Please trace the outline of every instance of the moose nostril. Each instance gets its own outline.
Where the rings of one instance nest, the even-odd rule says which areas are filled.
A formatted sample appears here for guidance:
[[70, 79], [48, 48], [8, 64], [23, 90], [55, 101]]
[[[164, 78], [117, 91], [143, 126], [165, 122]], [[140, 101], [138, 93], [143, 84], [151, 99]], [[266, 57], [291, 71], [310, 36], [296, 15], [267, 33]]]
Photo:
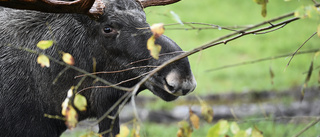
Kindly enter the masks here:
[[188, 76], [186, 76], [182, 77], [180, 73], [176, 71], [172, 71], [165, 77], [164, 82], [165, 80], [165, 88], [172, 94], [177, 96], [184, 95], [185, 95], [191, 92], [195, 89], [196, 85], [196, 82], [192, 73]]
[[167, 78], [164, 78], [164, 82], [167, 87], [170, 91], [174, 91], [175, 87], [169, 84], [167, 80], [165, 79]]

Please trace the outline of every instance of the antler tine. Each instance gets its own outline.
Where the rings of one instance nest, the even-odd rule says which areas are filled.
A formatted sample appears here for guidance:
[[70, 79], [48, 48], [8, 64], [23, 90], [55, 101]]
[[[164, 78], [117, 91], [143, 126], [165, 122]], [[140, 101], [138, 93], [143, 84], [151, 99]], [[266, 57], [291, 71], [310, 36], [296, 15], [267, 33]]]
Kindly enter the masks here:
[[179, 0], [135, 0], [137, 1], [145, 8], [150, 6], [154, 6], [167, 5], [175, 3], [181, 1]]
[[91, 17], [95, 18], [99, 18], [99, 16], [103, 14], [104, 5], [102, 1], [100, 0], [81, 0], [69, 1], [49, 0], [0, 0], [0, 6], [1, 6], [18, 9], [32, 10], [51, 13], [74, 13], [85, 14]]

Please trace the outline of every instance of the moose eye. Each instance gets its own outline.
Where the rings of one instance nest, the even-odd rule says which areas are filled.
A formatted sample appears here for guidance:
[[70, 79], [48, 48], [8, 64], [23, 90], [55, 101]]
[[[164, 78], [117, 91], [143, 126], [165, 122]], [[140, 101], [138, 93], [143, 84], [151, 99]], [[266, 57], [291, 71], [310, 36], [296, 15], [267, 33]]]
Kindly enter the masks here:
[[114, 30], [110, 27], [106, 27], [103, 29], [104, 33], [110, 33]]
[[116, 29], [113, 28], [109, 26], [107, 26], [102, 29], [102, 30], [104, 34], [104, 35], [109, 36], [116, 34], [117, 34], [117, 33]]

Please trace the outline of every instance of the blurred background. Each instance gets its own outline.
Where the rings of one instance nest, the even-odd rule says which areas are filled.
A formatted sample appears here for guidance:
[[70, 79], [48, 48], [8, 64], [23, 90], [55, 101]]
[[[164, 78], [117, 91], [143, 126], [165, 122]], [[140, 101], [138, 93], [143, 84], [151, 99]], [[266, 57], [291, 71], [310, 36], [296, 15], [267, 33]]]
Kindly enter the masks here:
[[[200, 128], [193, 131], [192, 137], [202, 137], [207, 135], [210, 128], [220, 119], [226, 119], [232, 121], [236, 121], [243, 130], [256, 125], [266, 136], [292, 136], [296, 134], [320, 115], [319, 91], [318, 87], [320, 58], [313, 53], [295, 55], [288, 68], [286, 67], [291, 56], [287, 56], [254, 63], [216, 70], [212, 69], [224, 66], [266, 58], [270, 58], [282, 55], [294, 53], [316, 30], [319, 22], [318, 16], [307, 19], [302, 19], [293, 22], [280, 29], [270, 33], [258, 35], [248, 35], [230, 42], [224, 45], [218, 45], [189, 56], [190, 63], [198, 84], [194, 92], [186, 97], [181, 97], [175, 102], [165, 102], [146, 91], [140, 94], [137, 99], [138, 111], [142, 122], [140, 135], [150, 137], [175, 136], [179, 128], [178, 122], [188, 118], [190, 109], [200, 117]], [[207, 26], [198, 25], [189, 23], [202, 23], [218, 25], [224, 27], [239, 28], [257, 24], [297, 10], [303, 6], [314, 5], [313, 0], [270, 0], [267, 5], [267, 17], [261, 17], [261, 6], [251, 0], [244, 1], [234, 0], [183, 0], [175, 4], [157, 7], [145, 8], [148, 24], [165, 23], [165, 34], [172, 39], [185, 51], [189, 51], [222, 36], [232, 33], [232, 31], [217, 28], [213, 29]], [[214, 112], [212, 123], [205, 123], [200, 115], [201, 107], [199, 98], [211, 106]], [[305, 51], [319, 48], [320, 38], [316, 35], [307, 42], [299, 51]], [[305, 91], [304, 98], [301, 102], [301, 90], [305, 81], [310, 64], [314, 58], [314, 69]], [[125, 124], [133, 118], [133, 111], [130, 104], [121, 112], [121, 121]], [[320, 124], [316, 124], [301, 135], [303, 136], [320, 136]], [[202, 29], [191, 29], [195, 27], [207, 27]]]

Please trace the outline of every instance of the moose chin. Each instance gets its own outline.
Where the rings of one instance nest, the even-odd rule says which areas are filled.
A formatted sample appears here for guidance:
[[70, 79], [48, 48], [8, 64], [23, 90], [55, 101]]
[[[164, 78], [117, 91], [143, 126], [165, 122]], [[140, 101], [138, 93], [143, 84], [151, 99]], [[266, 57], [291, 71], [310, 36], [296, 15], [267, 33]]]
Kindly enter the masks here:
[[[27, 136], [32, 137], [56, 137], [61, 135], [67, 128], [65, 121], [43, 116], [47, 114], [61, 116], [61, 105], [67, 95], [67, 91], [81, 81], [80, 89], [93, 86], [106, 86], [92, 77], [76, 78], [74, 77], [84, 74], [52, 61], [50, 67], [43, 68], [36, 62], [38, 55], [24, 50], [29, 49], [52, 57], [56, 59], [61, 58], [61, 51], [71, 54], [76, 62], [74, 66], [88, 72], [99, 72], [123, 70], [116, 73], [104, 73], [95, 75], [111, 83], [122, 83], [118, 86], [127, 87], [133, 87], [147, 74], [166, 61], [180, 54], [182, 50], [174, 41], [163, 35], [156, 39], [155, 43], [162, 46], [159, 59], [150, 58], [150, 54], [146, 44], [149, 38], [153, 35], [149, 28], [143, 8], [155, 4], [155, 0], [148, 1], [124, 0], [108, 0], [104, 1], [84, 0], [70, 1], [36, 0], [30, 4], [28, 0], [15, 1], [5, 0], [0, 3], [0, 24], [0, 136], [7, 137]], [[187, 58], [183, 58], [163, 68], [148, 79], [140, 88], [138, 92], [148, 89], [157, 96], [166, 101], [170, 101], [194, 91], [196, 83]], [[79, 121], [88, 118], [100, 118], [127, 92], [116, 88], [93, 88], [77, 93], [84, 96], [88, 102], [86, 111], [77, 110]], [[112, 131], [102, 136], [113, 136], [119, 133], [119, 119], [104, 118], [99, 124], [99, 132], [107, 131], [112, 127]], [[42, 40], [54, 40], [53, 46], [45, 50], [37, 49], [36, 44]], [[109, 115], [116, 117], [118, 106]]]

